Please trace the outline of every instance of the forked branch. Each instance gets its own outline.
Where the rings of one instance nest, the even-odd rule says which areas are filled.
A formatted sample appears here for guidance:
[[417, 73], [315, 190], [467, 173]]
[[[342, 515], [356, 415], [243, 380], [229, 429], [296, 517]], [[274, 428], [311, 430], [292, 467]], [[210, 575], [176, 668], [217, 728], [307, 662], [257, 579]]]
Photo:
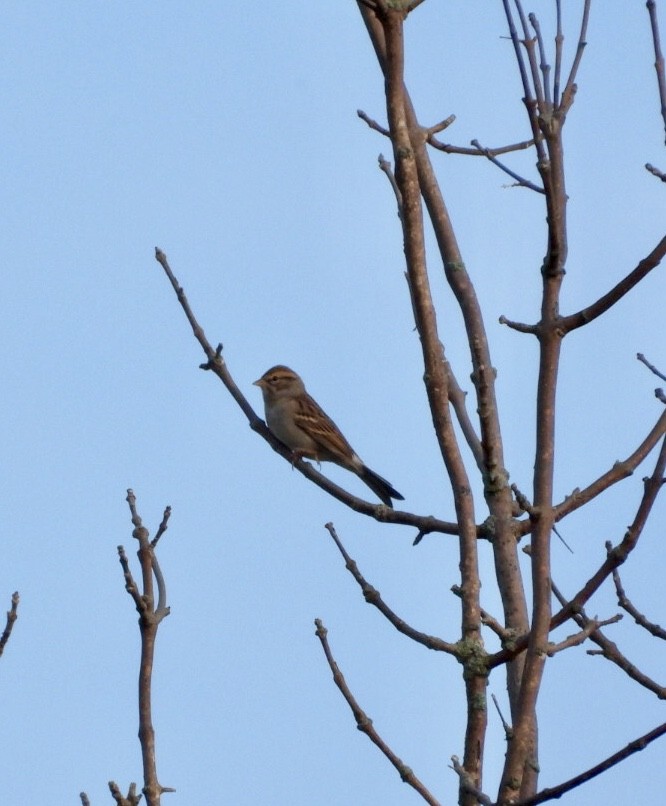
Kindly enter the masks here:
[[[141, 639], [141, 654], [139, 676], [139, 738], [142, 752], [144, 779], [143, 793], [146, 799], [147, 806], [160, 806], [162, 793], [176, 791], [171, 788], [163, 787], [158, 781], [155, 750], [155, 733], [152, 721], [152, 674], [154, 666], [154, 655], [157, 632], [160, 623], [169, 613], [165, 581], [158, 564], [154, 546], [150, 541], [148, 530], [144, 527], [136, 507], [136, 497], [131, 489], [126, 492], [134, 529], [132, 535], [139, 543], [138, 556], [142, 574], [142, 585], [140, 589], [131, 572], [128, 559], [122, 546], [117, 547], [123, 572], [126, 589], [132, 598], [139, 614], [139, 624]], [[165, 531], [170, 512], [167, 507], [160, 527], [161, 533]], [[154, 581], [158, 588], [157, 604], [155, 604]]]

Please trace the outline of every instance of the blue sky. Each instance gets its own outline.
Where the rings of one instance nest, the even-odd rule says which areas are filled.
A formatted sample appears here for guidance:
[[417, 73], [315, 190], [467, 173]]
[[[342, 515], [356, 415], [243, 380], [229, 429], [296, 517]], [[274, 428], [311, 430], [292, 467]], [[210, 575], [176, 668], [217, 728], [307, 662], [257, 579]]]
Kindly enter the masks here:
[[[20, 590], [20, 617], [0, 665], [2, 781], [6, 802], [72, 804], [84, 789], [95, 805], [111, 801], [105, 782], [141, 781], [136, 709], [138, 630], [115, 551], [119, 543], [135, 555], [124, 491], [134, 488], [145, 523], [154, 531], [168, 503], [174, 512], [159, 553], [173, 611], [160, 629], [154, 681], [154, 712], [161, 783], [178, 789], [164, 803], [375, 805], [420, 803], [359, 731], [333, 683], [314, 632], [313, 618], [323, 618], [339, 665], [381, 734], [445, 804], [454, 801], [457, 781], [448, 760], [463, 751], [460, 667], [399, 637], [362, 599], [323, 526], [332, 520], [350, 553], [390, 605], [417, 628], [456, 641], [460, 619], [449, 587], [459, 581], [454, 540], [433, 535], [413, 549], [413, 530], [359, 518], [306, 482], [253, 434], [221, 384], [197, 367], [204, 358], [152, 253], [162, 247], [211, 343], [223, 342], [229, 368], [258, 411], [261, 393], [250, 384], [275, 362], [295, 368], [364, 459], [405, 494], [405, 509], [451, 518], [452, 506], [425, 403], [420, 352], [405, 286], [401, 241], [392, 194], [376, 163], [389, 144], [357, 119], [356, 108], [383, 122], [382, 78], [355, 3], [64, 3], [26, 2], [3, 8], [0, 54], [4, 316], [0, 320], [4, 473], [0, 612]], [[594, 6], [577, 98], [565, 130], [571, 245], [562, 302], [564, 314], [587, 305], [625, 275], [663, 237], [663, 187], [641, 167], [647, 161], [666, 166], [645, 3], [609, 0]], [[433, 154], [470, 273], [477, 284], [491, 338], [511, 478], [528, 493], [532, 482], [535, 342], [498, 325], [498, 317], [536, 321], [545, 233], [542, 197], [506, 186], [506, 177], [483, 160]], [[556, 489], [561, 498], [630, 454], [660, 414], [654, 379], [634, 358], [638, 350], [666, 370], [663, 330], [666, 283], [660, 268], [603, 319], [567, 338], [563, 353]], [[428, 1], [409, 20], [407, 78], [423, 123], [458, 116], [444, 139], [498, 145], [529, 137], [500, 3]], [[541, 706], [542, 786], [576, 775], [662, 721], [654, 700], [581, 646], [549, 661]], [[554, 577], [565, 593], [573, 593], [603, 559], [605, 540], [619, 541], [636, 508], [652, 456], [633, 478], [560, 526], [575, 555], [554, 544]], [[567, 798], [567, 804], [624, 804], [666, 788], [660, 743]], [[663, 500], [623, 576], [629, 596], [656, 622], [663, 618]], [[442, 338], [462, 384], [470, 388], [460, 319], [433, 252], [430, 259]], [[607, 632], [647, 673], [663, 671], [662, 648], [625, 621]], [[502, 727], [491, 713], [486, 788], [493, 794], [504, 755]], [[588, 614], [606, 618], [617, 611], [612, 590], [604, 589], [590, 604]], [[485, 576], [484, 607], [500, 614], [491, 576]], [[325, 465], [330, 476], [362, 495], [363, 484]], [[533, 155], [522, 152], [510, 163], [533, 178]], [[534, 0], [549, 42], [550, 1]], [[568, 57], [575, 39], [577, 3], [569, 3]], [[490, 692], [505, 698], [501, 673], [491, 677]], [[481, 566], [490, 573], [493, 559], [484, 545]]]

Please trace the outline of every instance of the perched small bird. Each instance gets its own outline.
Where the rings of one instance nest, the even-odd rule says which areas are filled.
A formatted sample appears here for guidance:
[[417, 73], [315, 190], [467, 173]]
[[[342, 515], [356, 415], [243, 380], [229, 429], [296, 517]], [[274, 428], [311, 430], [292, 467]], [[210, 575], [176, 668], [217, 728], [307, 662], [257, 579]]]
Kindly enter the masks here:
[[254, 384], [261, 388], [264, 400], [266, 421], [269, 428], [276, 437], [294, 452], [296, 458], [306, 457], [318, 462], [331, 461], [356, 474], [367, 484], [386, 506], [392, 507], [392, 499], [404, 500], [403, 496], [395, 490], [389, 482], [368, 468], [354, 451], [336, 425], [306, 391], [303, 381], [294, 371], [283, 365], [277, 365], [268, 370]]

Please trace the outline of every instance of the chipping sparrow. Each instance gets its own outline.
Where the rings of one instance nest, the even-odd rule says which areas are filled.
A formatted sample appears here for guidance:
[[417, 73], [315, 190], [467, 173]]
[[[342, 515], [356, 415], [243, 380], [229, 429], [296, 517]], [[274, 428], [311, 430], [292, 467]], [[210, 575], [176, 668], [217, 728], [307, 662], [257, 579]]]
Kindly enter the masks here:
[[303, 381], [294, 371], [283, 365], [278, 365], [266, 371], [262, 377], [253, 383], [261, 388], [264, 400], [266, 421], [271, 432], [293, 452], [296, 458], [306, 457], [318, 461], [331, 461], [355, 473], [367, 484], [386, 506], [392, 507], [392, 498], [403, 500], [403, 496], [394, 489], [390, 483], [368, 468], [353, 450], [338, 428], [306, 391]]

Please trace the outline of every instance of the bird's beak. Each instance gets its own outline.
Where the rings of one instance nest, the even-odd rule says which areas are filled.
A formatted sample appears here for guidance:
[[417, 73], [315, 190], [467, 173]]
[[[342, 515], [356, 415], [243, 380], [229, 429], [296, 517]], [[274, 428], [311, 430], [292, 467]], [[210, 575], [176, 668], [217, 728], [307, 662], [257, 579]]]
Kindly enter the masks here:
[[261, 378], [255, 381], [254, 381], [252, 385], [255, 385], [260, 387], [261, 389], [263, 386], [264, 381]]

